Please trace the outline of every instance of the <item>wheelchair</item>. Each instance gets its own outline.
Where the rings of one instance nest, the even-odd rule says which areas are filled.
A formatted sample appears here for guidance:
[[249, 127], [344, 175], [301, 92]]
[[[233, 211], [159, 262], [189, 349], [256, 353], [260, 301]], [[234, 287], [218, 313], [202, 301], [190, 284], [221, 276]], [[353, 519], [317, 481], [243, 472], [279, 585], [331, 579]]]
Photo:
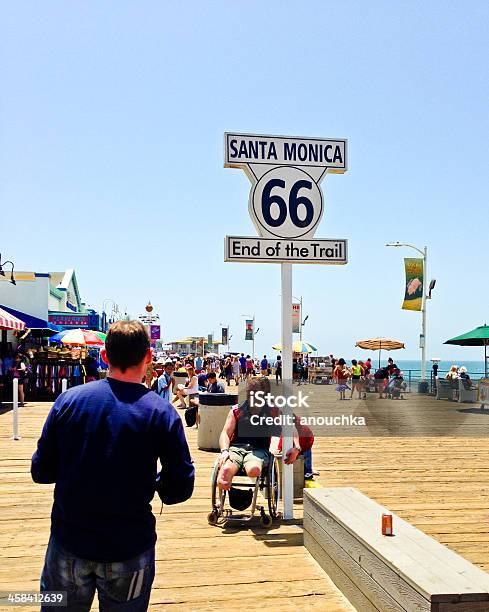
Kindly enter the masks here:
[[[260, 476], [256, 478], [255, 483], [241, 468], [233, 479], [232, 489], [251, 489], [251, 507], [248, 515], [244, 514], [233, 514], [232, 507], [226, 508], [226, 499], [229, 503], [229, 491], [219, 489], [217, 482], [219, 471], [219, 457], [215, 462], [213, 471], [211, 489], [212, 509], [207, 518], [209, 524], [213, 526], [233, 521], [242, 522], [250, 522], [258, 509], [260, 516], [260, 524], [267, 528], [272, 526], [274, 520], [279, 518], [279, 505], [281, 493], [281, 456], [269, 453], [268, 461]], [[258, 492], [263, 499], [263, 505], [258, 504]], [[237, 480], [244, 477], [247, 481]], [[268, 509], [268, 515], [265, 506], [265, 501]]]

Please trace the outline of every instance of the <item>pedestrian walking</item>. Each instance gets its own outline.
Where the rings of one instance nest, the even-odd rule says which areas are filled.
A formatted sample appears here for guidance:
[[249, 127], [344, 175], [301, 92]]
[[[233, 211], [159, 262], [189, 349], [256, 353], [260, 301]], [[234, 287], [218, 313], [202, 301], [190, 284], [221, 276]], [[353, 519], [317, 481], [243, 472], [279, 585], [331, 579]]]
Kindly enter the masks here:
[[[47, 418], [31, 466], [32, 479], [38, 483], [56, 483], [51, 520], [51, 533], [41, 578], [41, 592], [50, 591], [67, 592], [67, 610], [90, 610], [96, 591], [100, 610], [141, 612], [147, 610], [155, 571], [155, 521], [150, 504], [156, 490], [165, 504], [181, 503], [191, 496], [194, 484], [194, 469], [180, 418], [171, 404], [141, 384], [152, 357], [149, 338], [144, 326], [139, 321], [118, 321], [109, 329], [102, 355], [109, 365], [108, 378], [72, 388], [58, 397]], [[163, 467], [157, 477], [158, 459]], [[41, 611], [48, 612], [51, 608], [42, 606]]]
[[345, 394], [346, 390], [349, 390], [350, 388], [347, 383], [350, 376], [350, 371], [346, 365], [345, 359], [341, 358], [338, 360], [333, 373], [333, 377], [337, 383], [336, 391], [338, 391], [340, 396], [340, 400], [346, 399]]
[[164, 369], [162, 375], [158, 378], [157, 391], [161, 398], [171, 402], [171, 390], [175, 383], [175, 380], [173, 376], [174, 365], [172, 361], [169, 360], [164, 363]]
[[351, 377], [352, 381], [350, 398], [353, 398], [353, 394], [356, 389], [358, 393], [358, 399], [362, 399], [362, 386], [361, 379], [364, 373], [362, 366], [356, 361], [358, 360], [352, 359]]
[[278, 355], [276, 360], [275, 367], [275, 373], [276, 383], [278, 386], [279, 382], [279, 378], [281, 383], [282, 381], [282, 360], [280, 355]]
[[235, 383], [236, 386], [239, 386], [241, 368], [239, 360], [237, 356], [235, 356], [232, 362], [232, 366], [233, 376]]

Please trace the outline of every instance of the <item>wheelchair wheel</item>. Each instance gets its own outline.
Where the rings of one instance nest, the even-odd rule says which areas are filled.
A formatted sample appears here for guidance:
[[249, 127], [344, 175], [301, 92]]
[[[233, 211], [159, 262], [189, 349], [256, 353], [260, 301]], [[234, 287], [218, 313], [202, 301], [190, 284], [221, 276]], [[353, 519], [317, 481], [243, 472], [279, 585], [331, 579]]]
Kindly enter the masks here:
[[273, 522], [273, 521], [272, 517], [267, 515], [263, 513], [260, 517], [260, 523], [263, 527], [268, 528], [272, 526]]
[[217, 482], [219, 471], [218, 461], [216, 460], [213, 471], [211, 487], [211, 496], [212, 510], [207, 518], [210, 525], [214, 525], [217, 524], [219, 517], [222, 516], [227, 492], [218, 488]]
[[267, 492], [269, 513], [271, 521], [278, 516], [278, 510], [281, 492], [280, 481], [280, 468], [279, 461], [275, 456], [272, 461], [271, 460], [268, 467]]

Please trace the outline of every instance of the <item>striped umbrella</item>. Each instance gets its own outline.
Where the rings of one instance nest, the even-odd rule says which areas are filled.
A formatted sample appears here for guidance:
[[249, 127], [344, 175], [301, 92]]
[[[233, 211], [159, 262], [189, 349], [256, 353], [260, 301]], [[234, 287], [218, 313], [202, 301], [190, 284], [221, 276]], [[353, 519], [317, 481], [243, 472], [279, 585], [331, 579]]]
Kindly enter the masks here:
[[107, 334], [103, 332], [97, 331], [93, 331], [93, 335], [94, 334], [104, 343], [105, 343]]
[[[299, 340], [293, 342], [292, 350], [296, 353], [311, 353], [317, 351], [317, 348], [310, 343]], [[273, 350], [282, 351], [282, 345], [283, 344], [279, 343], [272, 346]]]
[[391, 339], [379, 337], [370, 339], [358, 341], [355, 346], [367, 350], [379, 350], [379, 367], [380, 369], [381, 354], [381, 350], [386, 350], [388, 351], [393, 350], [404, 349], [405, 347], [404, 343]]
[[50, 338], [50, 341], [59, 342], [66, 344], [79, 346], [90, 345], [96, 345], [100, 346], [104, 344], [104, 340], [98, 337], [95, 332], [90, 330], [76, 329], [71, 330], [66, 330], [58, 333]]

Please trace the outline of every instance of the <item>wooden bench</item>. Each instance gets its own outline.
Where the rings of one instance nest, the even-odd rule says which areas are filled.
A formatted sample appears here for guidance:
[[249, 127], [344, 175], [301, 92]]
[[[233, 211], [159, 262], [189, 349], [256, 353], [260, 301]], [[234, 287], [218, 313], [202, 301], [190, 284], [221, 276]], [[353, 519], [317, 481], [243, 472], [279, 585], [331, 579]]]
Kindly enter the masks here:
[[381, 516], [388, 510], [353, 488], [304, 489], [304, 543], [311, 554], [354, 606], [361, 612], [402, 612], [489, 612], [489, 575], [457, 554], [393, 514], [393, 537], [383, 536], [381, 532]]
[[470, 403], [476, 403], [478, 399], [478, 387], [472, 383], [469, 386], [469, 388], [466, 388], [464, 379], [458, 379], [458, 402], [461, 403], [467, 402]]

